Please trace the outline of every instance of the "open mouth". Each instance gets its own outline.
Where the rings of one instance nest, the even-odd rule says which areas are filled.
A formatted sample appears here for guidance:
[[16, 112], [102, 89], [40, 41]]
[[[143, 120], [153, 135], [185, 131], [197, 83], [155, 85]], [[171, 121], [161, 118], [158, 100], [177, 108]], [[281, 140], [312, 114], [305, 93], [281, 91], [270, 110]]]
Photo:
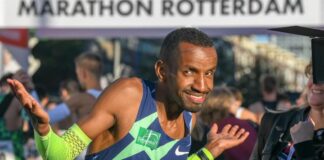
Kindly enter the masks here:
[[198, 95], [200, 96], [197, 95], [187, 94], [189, 98], [192, 102], [200, 104], [204, 102], [205, 100], [205, 96], [203, 95]]

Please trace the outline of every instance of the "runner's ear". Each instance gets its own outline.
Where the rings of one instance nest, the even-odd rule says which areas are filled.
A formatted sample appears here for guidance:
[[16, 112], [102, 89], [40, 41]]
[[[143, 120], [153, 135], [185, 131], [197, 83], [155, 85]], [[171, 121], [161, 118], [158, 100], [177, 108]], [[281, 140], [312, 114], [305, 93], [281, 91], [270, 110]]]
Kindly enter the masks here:
[[158, 78], [161, 82], [165, 80], [166, 76], [165, 78], [165, 64], [162, 60], [158, 60], [155, 64], [155, 71]]

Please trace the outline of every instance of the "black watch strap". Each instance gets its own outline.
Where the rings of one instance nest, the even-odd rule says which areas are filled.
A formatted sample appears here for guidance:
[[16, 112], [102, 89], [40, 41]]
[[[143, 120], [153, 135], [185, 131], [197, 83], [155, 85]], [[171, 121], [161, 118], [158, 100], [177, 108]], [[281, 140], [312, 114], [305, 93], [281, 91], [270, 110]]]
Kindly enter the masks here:
[[202, 149], [197, 152], [197, 156], [202, 160], [209, 160], [209, 159], [205, 153], [204, 153]]

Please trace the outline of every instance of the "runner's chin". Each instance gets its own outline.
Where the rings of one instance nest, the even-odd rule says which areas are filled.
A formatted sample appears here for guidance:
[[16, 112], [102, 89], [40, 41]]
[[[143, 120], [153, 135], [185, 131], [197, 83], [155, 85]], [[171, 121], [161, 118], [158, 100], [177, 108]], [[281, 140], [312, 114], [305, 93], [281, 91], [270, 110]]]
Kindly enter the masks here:
[[185, 104], [184, 109], [184, 110], [195, 113], [201, 110], [202, 106], [202, 103], [196, 104], [198, 103], [195, 103], [191, 104]]

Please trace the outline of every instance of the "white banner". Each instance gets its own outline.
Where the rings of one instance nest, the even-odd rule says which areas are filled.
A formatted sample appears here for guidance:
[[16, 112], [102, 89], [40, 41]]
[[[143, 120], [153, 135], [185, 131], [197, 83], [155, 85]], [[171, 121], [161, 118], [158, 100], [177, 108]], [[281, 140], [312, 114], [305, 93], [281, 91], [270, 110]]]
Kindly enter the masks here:
[[324, 26], [324, 21], [323, 0], [0, 0], [0, 28], [13, 28], [17, 27], [40, 28], [144, 28], [161, 28], [185, 26], [204, 27], [208, 28], [213, 27], [268, 27], [293, 25], [316, 26]]

